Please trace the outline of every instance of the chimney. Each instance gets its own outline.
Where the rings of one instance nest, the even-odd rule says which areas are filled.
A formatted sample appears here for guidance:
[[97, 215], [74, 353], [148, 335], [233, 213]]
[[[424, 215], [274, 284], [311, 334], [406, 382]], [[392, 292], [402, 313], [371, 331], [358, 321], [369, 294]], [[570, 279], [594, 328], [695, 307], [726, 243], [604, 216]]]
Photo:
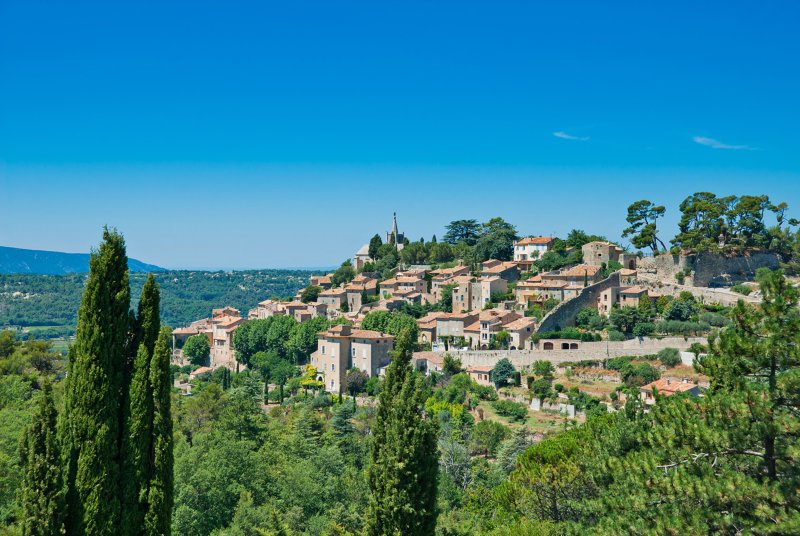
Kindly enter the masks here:
[[665, 379], [665, 385], [668, 385], [666, 386], [670, 385], [670, 379]]
[[683, 384], [687, 384], [688, 382], [688, 378], [684, 377], [683, 379], [682, 377], [682, 382]]

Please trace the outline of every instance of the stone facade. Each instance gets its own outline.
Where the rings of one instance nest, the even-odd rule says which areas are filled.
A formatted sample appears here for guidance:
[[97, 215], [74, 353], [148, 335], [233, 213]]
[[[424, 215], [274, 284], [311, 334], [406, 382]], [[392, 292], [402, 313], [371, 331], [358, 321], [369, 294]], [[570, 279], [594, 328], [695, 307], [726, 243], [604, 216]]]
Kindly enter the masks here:
[[537, 330], [539, 332], [556, 331], [561, 328], [574, 325], [575, 317], [580, 310], [586, 307], [597, 308], [597, 301], [603, 292], [613, 287], [619, 287], [620, 283], [619, 272], [615, 272], [605, 279], [599, 282], [581, 289], [578, 295], [574, 298], [560, 303], [543, 318]]
[[728, 256], [715, 253], [701, 253], [689, 255], [671, 255], [665, 254], [654, 257], [646, 257], [639, 260], [638, 265], [639, 277], [643, 279], [658, 280], [664, 283], [670, 283], [677, 282], [676, 276], [679, 272], [690, 273], [685, 278], [685, 285], [700, 287], [723, 287], [754, 279], [756, 270], [763, 267], [774, 269], [779, 267], [779, 257], [773, 253], [755, 253], [750, 255]]

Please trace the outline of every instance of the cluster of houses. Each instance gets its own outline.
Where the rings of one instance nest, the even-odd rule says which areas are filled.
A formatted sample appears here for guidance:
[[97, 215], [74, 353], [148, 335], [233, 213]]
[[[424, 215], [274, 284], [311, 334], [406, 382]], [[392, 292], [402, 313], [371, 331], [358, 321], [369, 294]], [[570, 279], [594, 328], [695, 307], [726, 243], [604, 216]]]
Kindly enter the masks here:
[[[360, 328], [364, 315], [374, 311], [393, 311], [405, 303], [414, 304], [438, 303], [448, 289], [452, 291], [452, 312], [432, 312], [418, 319], [419, 343], [437, 353], [456, 348], [488, 349], [494, 347], [499, 334], [503, 332], [502, 345], [511, 350], [534, 348], [532, 336], [537, 330], [537, 319], [524, 313], [531, 307], [551, 300], [562, 302], [575, 298], [588, 286], [600, 281], [610, 263], [620, 263], [620, 286], [605, 290], [597, 297], [597, 310], [606, 315], [615, 306], [636, 305], [642, 296], [652, 296], [647, 289], [637, 285], [636, 256], [625, 254], [617, 245], [607, 242], [590, 242], [582, 247], [583, 263], [521, 279], [521, 275], [531, 271], [533, 263], [552, 248], [555, 237], [524, 237], [514, 244], [514, 256], [512, 261], [486, 260], [474, 272], [464, 264], [434, 269], [429, 266], [412, 266], [397, 270], [392, 277], [382, 280], [379, 274], [361, 271], [371, 260], [368, 246], [358, 249], [352, 264], [360, 273], [348, 283], [336, 285], [332, 274], [312, 277], [309, 285], [320, 289], [314, 301], [302, 301], [303, 291], [299, 292], [292, 301], [264, 300], [244, 317], [234, 308], [215, 309], [210, 317], [173, 331], [173, 360], [183, 364], [182, 345], [191, 335], [204, 334], [209, 338], [211, 368], [223, 366], [235, 368], [233, 334], [238, 326], [248, 319], [263, 319], [275, 315], [288, 315], [301, 323], [314, 317], [345, 318], [353, 325], [336, 325], [318, 335], [318, 348], [311, 357], [311, 363], [324, 373], [326, 388], [335, 392], [342, 388], [347, 370], [355, 366], [371, 376], [379, 375], [390, 360], [393, 339], [390, 335]], [[403, 234], [398, 231], [396, 216], [386, 241], [399, 249], [403, 247]], [[488, 381], [488, 373], [475, 370], [476, 382]]]

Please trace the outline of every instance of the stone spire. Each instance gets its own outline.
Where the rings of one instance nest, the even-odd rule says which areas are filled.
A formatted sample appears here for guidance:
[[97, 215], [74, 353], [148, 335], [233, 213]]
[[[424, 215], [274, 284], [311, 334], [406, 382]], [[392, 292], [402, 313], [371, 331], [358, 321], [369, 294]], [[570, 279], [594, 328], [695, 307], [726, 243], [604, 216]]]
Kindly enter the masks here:
[[395, 238], [395, 240], [397, 240], [398, 234], [398, 228], [396, 218], [396, 212], [393, 212], [393, 219], [392, 234]]

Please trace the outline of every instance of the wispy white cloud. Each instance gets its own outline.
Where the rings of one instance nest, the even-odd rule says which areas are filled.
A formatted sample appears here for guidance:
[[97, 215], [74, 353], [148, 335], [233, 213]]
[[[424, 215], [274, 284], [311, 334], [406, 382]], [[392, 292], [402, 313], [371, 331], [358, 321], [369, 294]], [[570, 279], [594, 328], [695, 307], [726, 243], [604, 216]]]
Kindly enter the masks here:
[[553, 133], [553, 137], [554, 136], [561, 139], [576, 141], [587, 141], [591, 138], [587, 137], [574, 136], [562, 131], [558, 131]]
[[698, 136], [693, 136], [693, 142], [715, 149], [740, 150], [755, 150], [755, 148], [745, 145], [734, 145], [726, 144], [715, 139], [706, 137]]

